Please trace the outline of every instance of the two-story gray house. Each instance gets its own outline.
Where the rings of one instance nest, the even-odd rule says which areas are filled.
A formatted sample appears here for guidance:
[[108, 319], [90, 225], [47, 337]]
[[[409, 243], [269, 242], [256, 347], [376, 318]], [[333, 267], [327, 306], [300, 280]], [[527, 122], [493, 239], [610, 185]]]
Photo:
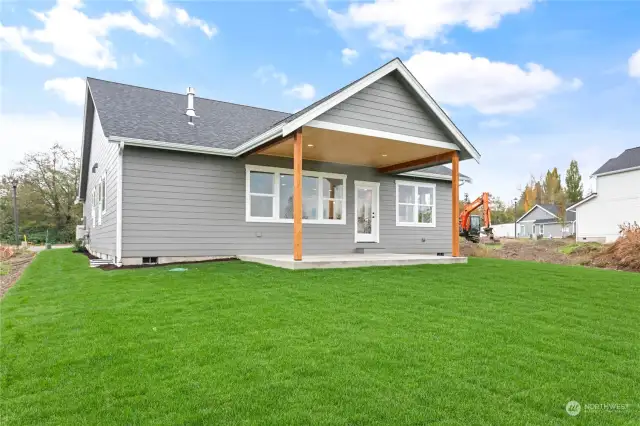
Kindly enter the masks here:
[[460, 182], [469, 179], [458, 172], [459, 160], [479, 159], [479, 153], [398, 59], [394, 60], [294, 114], [195, 97], [194, 89], [189, 88], [186, 95], [87, 78], [81, 173], [78, 198], [84, 205], [85, 233], [89, 252], [120, 265], [200, 260], [251, 254], [287, 254], [300, 261], [302, 255], [351, 253], [362, 248], [378, 247], [391, 253], [421, 253], [458, 255], [457, 208]]

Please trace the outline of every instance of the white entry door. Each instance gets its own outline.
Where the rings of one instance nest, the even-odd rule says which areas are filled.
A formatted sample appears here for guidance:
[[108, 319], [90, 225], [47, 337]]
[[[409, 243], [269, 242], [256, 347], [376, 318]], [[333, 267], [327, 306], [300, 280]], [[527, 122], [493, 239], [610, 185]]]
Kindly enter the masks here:
[[373, 182], [355, 181], [355, 189], [354, 193], [355, 203], [355, 242], [379, 242], [379, 183]]

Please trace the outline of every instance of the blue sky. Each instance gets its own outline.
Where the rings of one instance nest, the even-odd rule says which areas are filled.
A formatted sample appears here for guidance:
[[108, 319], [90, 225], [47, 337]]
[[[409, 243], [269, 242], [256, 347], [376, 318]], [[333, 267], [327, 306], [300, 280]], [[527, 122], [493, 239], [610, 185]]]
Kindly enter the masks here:
[[199, 96], [293, 112], [366, 73], [398, 55], [483, 155], [480, 163], [462, 162], [461, 171], [472, 176], [475, 182], [461, 190], [472, 195], [487, 190], [506, 200], [512, 199], [532, 174], [538, 176], [556, 165], [563, 175], [571, 159], [577, 159], [584, 176], [626, 148], [640, 145], [640, 52], [640, 2], [583, 2], [515, 0], [505, 1], [434, 0], [429, 2], [407, 0], [361, 3], [308, 1], [300, 2], [244, 2], [92, 1], [64, 0], [57, 2], [6, 2], [2, 4], [0, 39], [2, 73], [0, 77], [2, 151], [0, 172], [6, 172], [26, 151], [42, 149], [57, 141], [77, 150], [80, 146], [82, 109], [82, 78], [88, 76], [182, 93], [191, 84]]

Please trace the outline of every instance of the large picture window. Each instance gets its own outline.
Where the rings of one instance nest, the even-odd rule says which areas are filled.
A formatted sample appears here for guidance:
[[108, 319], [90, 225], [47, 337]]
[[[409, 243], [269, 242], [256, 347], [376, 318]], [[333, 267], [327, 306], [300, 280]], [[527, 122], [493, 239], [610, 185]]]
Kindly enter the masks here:
[[[283, 169], [259, 166], [247, 165], [246, 216], [246, 221], [275, 222], [293, 222], [293, 171], [289, 169]], [[345, 198], [346, 176], [328, 173], [303, 171], [302, 184], [302, 208], [303, 223], [321, 223], [346, 224], [346, 205]]]
[[435, 184], [409, 181], [396, 181], [396, 226], [403, 226], [434, 227], [436, 222], [435, 198], [436, 188]]

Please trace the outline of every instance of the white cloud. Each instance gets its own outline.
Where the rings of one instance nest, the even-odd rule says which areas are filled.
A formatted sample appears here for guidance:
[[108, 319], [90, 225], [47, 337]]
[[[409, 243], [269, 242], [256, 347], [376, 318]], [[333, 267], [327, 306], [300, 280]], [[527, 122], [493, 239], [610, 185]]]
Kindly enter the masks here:
[[66, 101], [73, 104], [79, 105], [83, 105], [85, 100], [86, 83], [84, 79], [79, 77], [74, 77], [70, 78], [57, 78], [45, 81], [44, 85], [44, 89], [55, 93]]
[[352, 64], [355, 59], [359, 56], [359, 54], [355, 49], [347, 48], [343, 48], [341, 52], [342, 56], [342, 60], [343, 64], [348, 65]]
[[41, 29], [30, 29], [23, 27], [2, 27], [0, 34], [3, 48], [17, 51], [33, 62], [46, 65], [52, 65], [55, 61], [55, 56], [48, 54], [36, 54], [26, 42], [36, 42], [49, 45], [55, 55], [85, 66], [99, 69], [112, 68], [118, 68], [113, 52], [113, 46], [107, 36], [114, 30], [126, 30], [145, 37], [154, 38], [163, 38], [162, 32], [154, 25], [147, 23], [143, 23], [130, 11], [115, 13], [107, 13], [97, 18], [90, 18], [79, 10], [84, 6], [80, 0], [59, 0], [51, 10], [43, 12], [32, 11], [33, 16], [45, 26]]
[[517, 113], [535, 108], [538, 102], [545, 97], [561, 90], [574, 90], [579, 86], [577, 78], [570, 82], [564, 80], [551, 71], [538, 64], [532, 63], [527, 64], [524, 69], [517, 65], [501, 62], [494, 62], [482, 57], [473, 57], [467, 53], [441, 53], [433, 51], [423, 51], [412, 56], [406, 63], [409, 69], [438, 102], [458, 107], [469, 106], [484, 114]]
[[136, 66], [140, 66], [144, 63], [143, 59], [138, 56], [138, 55], [134, 53], [131, 57], [131, 59], [134, 65]]
[[28, 60], [35, 63], [42, 65], [50, 66], [54, 64], [55, 58], [49, 54], [38, 53], [24, 43], [24, 34], [29, 32], [25, 28], [9, 27], [5, 27], [0, 22], [0, 50], [9, 50], [16, 51]]
[[581, 88], [582, 88], [583, 84], [582, 80], [581, 80], [577, 78], [573, 78], [570, 83], [569, 82], [568, 88], [572, 90], [577, 90]]
[[629, 58], [628, 63], [628, 72], [630, 77], [639, 78], [640, 78], [640, 50], [638, 50]]
[[7, 173], [21, 161], [26, 153], [42, 151], [48, 149], [56, 142], [69, 149], [79, 151], [81, 146], [82, 128], [82, 118], [81, 114], [71, 117], [58, 115], [53, 113], [45, 114], [0, 114], [0, 126], [3, 138], [2, 151], [0, 158], [0, 174]]
[[434, 40], [443, 37], [446, 32], [455, 26], [464, 26], [473, 31], [481, 31], [497, 27], [503, 17], [510, 14], [516, 14], [531, 7], [535, 0], [377, 0], [371, 3], [353, 3], [342, 13], [329, 9], [324, 0], [307, 0], [306, 5], [319, 15], [326, 15], [338, 30], [343, 31], [354, 28], [366, 28], [369, 32], [369, 38], [379, 47], [386, 50], [399, 50], [418, 40]]
[[254, 77], [260, 80], [262, 84], [265, 84], [272, 79], [276, 81], [283, 86], [286, 86], [288, 81], [287, 75], [284, 73], [276, 70], [276, 68], [272, 65], [265, 65], [258, 68], [254, 74]]
[[315, 88], [311, 84], [305, 83], [297, 85], [292, 88], [285, 91], [285, 94], [291, 96], [304, 100], [309, 100], [315, 98]]
[[192, 17], [185, 10], [180, 8], [175, 9], [176, 18], [177, 22], [181, 25], [199, 28], [210, 40], [217, 32], [217, 28], [208, 24], [204, 21], [198, 18]]
[[182, 26], [198, 28], [210, 39], [219, 32], [214, 25], [211, 25], [199, 18], [190, 16], [188, 12], [185, 9], [173, 6], [163, 0], [141, 0], [144, 12], [152, 19], [166, 19], [171, 20]]
[[508, 122], [504, 120], [494, 119], [488, 119], [490, 120], [486, 120], [479, 123], [479, 127], [484, 128], [498, 128], [505, 127], [509, 124]]
[[157, 19], [170, 13], [168, 7], [163, 0], [146, 0], [144, 3], [145, 12], [153, 19]]
[[499, 141], [499, 144], [504, 145], [514, 145], [520, 143], [521, 141], [520, 137], [517, 136], [512, 134], [509, 134]]

